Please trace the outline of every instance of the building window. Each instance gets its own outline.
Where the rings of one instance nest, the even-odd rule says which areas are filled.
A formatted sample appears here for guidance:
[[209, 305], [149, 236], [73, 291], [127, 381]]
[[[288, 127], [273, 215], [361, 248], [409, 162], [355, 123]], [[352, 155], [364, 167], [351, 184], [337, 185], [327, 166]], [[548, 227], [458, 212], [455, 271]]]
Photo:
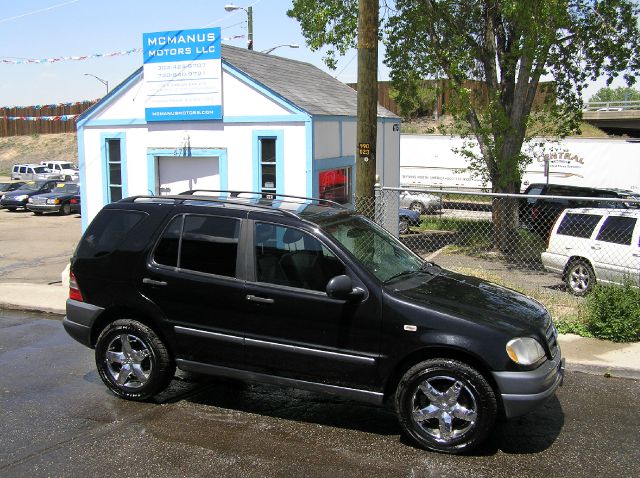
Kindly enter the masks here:
[[335, 201], [342, 204], [346, 204], [351, 202], [351, 168], [341, 168], [319, 172], [319, 197], [322, 199], [327, 199]]
[[277, 187], [276, 180], [276, 138], [260, 138], [260, 187], [264, 197], [270, 199], [274, 199]]
[[106, 139], [107, 159], [107, 169], [108, 179], [107, 177], [109, 196], [109, 202], [115, 202], [122, 199], [122, 168], [121, 145], [121, 139]]

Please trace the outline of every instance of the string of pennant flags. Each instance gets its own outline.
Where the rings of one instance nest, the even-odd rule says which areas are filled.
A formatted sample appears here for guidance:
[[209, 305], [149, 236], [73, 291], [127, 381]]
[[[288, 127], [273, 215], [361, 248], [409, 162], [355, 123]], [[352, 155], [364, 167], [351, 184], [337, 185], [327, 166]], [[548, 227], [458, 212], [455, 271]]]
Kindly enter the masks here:
[[46, 121], [63, 121], [63, 122], [75, 120], [75, 118], [79, 115], [75, 114], [70, 115], [46, 116], [0, 116], [0, 119], [4, 120], [13, 121], [35, 121], [39, 120]]
[[86, 104], [93, 104], [98, 102], [101, 98], [96, 98], [98, 99], [80, 101], [76, 102], [70, 102], [54, 104], [47, 104], [35, 105], [21, 106], [17, 105], [13, 106], [0, 106], [0, 110], [13, 109], [22, 109], [31, 108], [37, 110], [48, 108], [50, 109], [54, 108], [67, 107], [80, 106]]
[[[5, 64], [37, 64], [54, 63], [66, 61], [81, 61], [98, 58], [124, 56], [142, 51], [142, 47], [133, 49], [104, 53], [98, 53], [80, 56], [65, 56], [53, 58], [45, 58], [41, 59], [31, 58], [0, 58], [0, 63]], [[222, 40], [227, 41], [235, 39], [244, 38], [246, 35], [235, 35], [228, 37], [223, 37]]]

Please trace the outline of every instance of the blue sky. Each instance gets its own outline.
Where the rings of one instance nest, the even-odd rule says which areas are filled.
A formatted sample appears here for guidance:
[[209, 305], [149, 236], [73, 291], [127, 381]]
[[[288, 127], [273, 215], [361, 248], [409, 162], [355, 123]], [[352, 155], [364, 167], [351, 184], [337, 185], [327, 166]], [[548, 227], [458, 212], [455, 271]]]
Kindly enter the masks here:
[[[279, 48], [274, 54], [308, 62], [328, 71], [322, 62], [322, 52], [312, 52], [307, 48], [298, 23], [286, 16], [291, 0], [65, 0], [3, 0], [0, 12], [0, 58], [35, 58], [39, 59], [89, 55], [142, 48], [142, 33], [216, 26], [222, 27], [222, 37], [247, 34], [246, 12], [242, 11], [226, 12], [223, 5], [234, 3], [244, 7], [253, 5], [254, 30], [254, 45], [256, 50], [264, 50], [280, 44], [298, 43], [300, 49]], [[103, 96], [106, 88], [97, 80], [84, 74], [89, 73], [108, 81], [111, 89], [142, 65], [142, 52], [126, 56], [40, 64], [0, 64], [0, 106], [16, 106], [79, 101]], [[354, 49], [340, 60], [337, 69], [330, 73], [345, 82], [355, 82], [357, 71], [356, 53]], [[241, 47], [246, 46], [246, 37], [222, 42]], [[388, 71], [381, 62], [379, 79], [388, 79]], [[587, 90], [587, 98], [604, 84], [599, 82]]]

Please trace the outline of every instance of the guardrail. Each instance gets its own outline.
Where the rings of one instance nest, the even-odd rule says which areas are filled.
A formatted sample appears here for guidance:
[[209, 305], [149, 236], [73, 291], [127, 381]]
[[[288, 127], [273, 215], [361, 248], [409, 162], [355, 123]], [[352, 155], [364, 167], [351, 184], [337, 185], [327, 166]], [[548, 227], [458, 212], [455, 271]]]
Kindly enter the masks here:
[[587, 102], [584, 106], [583, 111], [608, 111], [613, 112], [617, 111], [640, 110], [640, 101], [635, 100], [633, 101], [620, 101], [598, 102]]

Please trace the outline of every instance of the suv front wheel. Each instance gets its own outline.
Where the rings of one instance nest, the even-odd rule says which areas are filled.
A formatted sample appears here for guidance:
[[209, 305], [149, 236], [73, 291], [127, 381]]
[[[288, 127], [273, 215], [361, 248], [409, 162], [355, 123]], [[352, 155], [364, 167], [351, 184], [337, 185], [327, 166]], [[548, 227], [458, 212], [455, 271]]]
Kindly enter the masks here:
[[96, 364], [101, 378], [108, 388], [116, 395], [126, 399], [140, 401], [145, 400], [165, 389], [174, 376], [175, 366], [165, 345], [155, 332], [145, 325], [135, 320], [124, 319], [112, 322], [100, 334], [96, 344], [95, 353]]
[[412, 440], [422, 447], [436, 451], [453, 454], [458, 454], [472, 449], [482, 442], [493, 426], [497, 412], [496, 398], [493, 390], [486, 380], [478, 371], [464, 363], [451, 359], [432, 359], [420, 363], [408, 370], [400, 381], [396, 393], [396, 409], [402, 429]]

